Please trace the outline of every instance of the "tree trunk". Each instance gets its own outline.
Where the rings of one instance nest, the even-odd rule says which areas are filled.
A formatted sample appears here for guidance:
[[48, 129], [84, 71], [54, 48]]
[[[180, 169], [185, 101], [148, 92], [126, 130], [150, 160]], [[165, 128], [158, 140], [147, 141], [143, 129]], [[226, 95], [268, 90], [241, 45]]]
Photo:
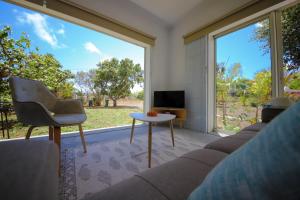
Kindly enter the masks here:
[[256, 113], [255, 118], [256, 124], [258, 121], [258, 114], [259, 108], [260, 107], [256, 106]]
[[113, 100], [113, 107], [117, 107], [117, 100]]
[[227, 125], [226, 120], [226, 103], [224, 100], [223, 105], [223, 123], [225, 127]]

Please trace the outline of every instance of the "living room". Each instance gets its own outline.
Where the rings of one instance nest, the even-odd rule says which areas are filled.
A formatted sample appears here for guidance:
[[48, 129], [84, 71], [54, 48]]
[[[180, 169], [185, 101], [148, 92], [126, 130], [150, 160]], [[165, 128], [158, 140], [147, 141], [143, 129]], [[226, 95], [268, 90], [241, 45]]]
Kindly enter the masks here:
[[[252, 148], [260, 163], [266, 158], [256, 152], [261, 150], [273, 161], [273, 154], [260, 146], [252, 147], [261, 141], [270, 149], [280, 145], [276, 139], [284, 137], [280, 134], [266, 142], [263, 137], [276, 129], [293, 131], [297, 130], [297, 124], [299, 107], [297, 103], [287, 112], [272, 121], [279, 113], [298, 100], [299, 89], [296, 82], [299, 80], [298, 45], [297, 33], [299, 20], [288, 26], [284, 23], [288, 17], [296, 19], [299, 14], [299, 1], [287, 0], [279, 1], [209, 1], [191, 0], [187, 2], [177, 1], [152, 2], [131, 0], [130, 1], [106, 0], [101, 1], [57, 0], [40, 1], [36, 0], [20, 1], [10, 0], [9, 2], [72, 22], [113, 36], [144, 47], [145, 51], [145, 92], [144, 117], [134, 116], [134, 120], [147, 121], [144, 125], [97, 131], [104, 134], [84, 133], [86, 142], [77, 133], [71, 136], [62, 136], [61, 140], [55, 137], [61, 133], [54, 127], [54, 142], [62, 146], [60, 155], [54, 143], [47, 141], [48, 137], [29, 139], [20, 149], [30, 147], [30, 143], [43, 141], [40, 154], [35, 156], [25, 155], [22, 159], [29, 158], [40, 171], [29, 170], [33, 175], [26, 175], [27, 181], [33, 182], [36, 177], [33, 173], [42, 173], [40, 181], [48, 183], [42, 188], [36, 184], [25, 189], [31, 191], [27, 199], [72, 199], [185, 199], [232, 199], [272, 199], [280, 197], [284, 199], [299, 199], [299, 191], [295, 189], [295, 180], [285, 171], [274, 167], [274, 173], [280, 173], [273, 185], [267, 187], [265, 182], [256, 188], [251, 185], [256, 180], [250, 180], [246, 173], [241, 173], [241, 181], [249, 181], [250, 185], [243, 182], [246, 191], [234, 197], [234, 190], [228, 192], [228, 188], [216, 183], [217, 193], [213, 194], [208, 191], [219, 177], [215, 175], [223, 169], [231, 172], [239, 167], [228, 168], [227, 164], [242, 155], [246, 156]], [[227, 72], [231, 67], [217, 68], [216, 63], [220, 54], [216, 54], [220, 46], [219, 39], [251, 25], [257, 29], [263, 27], [263, 19], [268, 19], [267, 37], [262, 38], [267, 43], [270, 67], [261, 69], [270, 72], [266, 82], [270, 85], [265, 96], [260, 96], [264, 91], [248, 89], [254, 93], [242, 93], [232, 90], [243, 76], [229, 77]], [[154, 115], [160, 111], [152, 108], [156, 102], [154, 93], [160, 91], [184, 91], [184, 108], [186, 112], [186, 118], [181, 129], [176, 123], [173, 131], [172, 117], [169, 124], [155, 127], [155, 117], [148, 119], [145, 113], [152, 110]], [[238, 183], [222, 175], [220, 183], [233, 187]], [[290, 147], [282, 146], [288, 151], [296, 151], [290, 155], [296, 158], [300, 151], [291, 142]], [[251, 88], [255, 88], [254, 74], [243, 82]], [[6, 187], [5, 191], [22, 191], [14, 181], [10, 187]], [[243, 168], [251, 174], [257, 172], [255, 163]], [[236, 125], [236, 121], [245, 119], [246, 112], [251, 112], [248, 124], [242, 123]], [[40, 156], [50, 157], [39, 162], [49, 166], [48, 170], [38, 165]], [[6, 199], [16, 199], [18, 194], [2, 193]], [[289, 189], [277, 191], [283, 181], [289, 184]], [[4, 151], [12, 152], [7, 144], [10, 141], [3, 141]], [[289, 116], [293, 116], [289, 123], [277, 123]], [[226, 72], [219, 80], [216, 68]], [[56, 162], [60, 162], [60, 176], [54, 176], [57, 172]], [[288, 166], [291, 173], [299, 174], [299, 170]], [[217, 85], [223, 81], [229, 87], [225, 89]], [[280, 157], [279, 161], [290, 163], [290, 159]], [[247, 107], [243, 107], [242, 98], [249, 98], [246, 103]], [[62, 187], [61, 182], [70, 184], [74, 187]], [[200, 185], [200, 197], [198, 192], [190, 193]], [[294, 14], [285, 15], [290, 7]], [[147, 164], [150, 160], [152, 151], [152, 166]], [[297, 134], [291, 134], [291, 138], [297, 139]], [[142, 167], [130, 164], [139, 162]], [[17, 79], [14, 86], [21, 86]], [[236, 134], [225, 132], [233, 129]], [[2, 180], [9, 179], [3, 173]], [[226, 91], [227, 96], [222, 96], [222, 91]], [[133, 160], [128, 165], [126, 158]], [[31, 169], [30, 163], [23, 166]], [[48, 175], [43, 174], [43, 170], [49, 171]], [[176, 137], [172, 145], [172, 134]], [[58, 154], [50, 156], [46, 154], [47, 150], [51, 154]], [[243, 164], [252, 162], [250, 158]], [[233, 112], [236, 108], [242, 113]], [[275, 196], [268, 191], [277, 192]], [[248, 53], [252, 60], [257, 60]], [[18, 143], [25, 140], [19, 138]], [[284, 43], [293, 39], [294, 42]], [[289, 78], [290, 82], [283, 82]], [[238, 51], [247, 51], [242, 48]], [[86, 151], [82, 149], [82, 143]], [[27, 194], [20, 192], [19, 195]]]

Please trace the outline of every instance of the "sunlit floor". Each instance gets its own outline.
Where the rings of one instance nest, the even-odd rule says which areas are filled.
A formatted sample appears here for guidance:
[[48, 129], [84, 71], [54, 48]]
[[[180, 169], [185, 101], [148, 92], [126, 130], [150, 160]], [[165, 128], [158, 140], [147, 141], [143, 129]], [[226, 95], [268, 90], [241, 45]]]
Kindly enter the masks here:
[[[79, 133], [63, 134], [62, 139], [62, 147], [61, 151], [62, 165], [62, 175], [60, 181], [60, 199], [82, 199], [95, 192], [100, 191], [117, 183], [123, 180], [131, 177], [148, 169], [148, 128], [146, 124], [138, 125], [135, 129], [135, 134], [133, 144], [129, 144], [131, 126], [85, 131], [85, 137], [87, 145], [87, 154], [83, 153], [83, 149], [79, 135]], [[174, 128], [175, 138], [175, 147], [172, 146], [171, 136], [169, 127], [159, 126], [155, 126], [153, 129], [152, 154], [152, 167], [155, 167], [177, 158], [184, 154], [194, 150], [203, 148], [207, 144], [217, 139], [221, 136], [206, 134], [186, 129]], [[41, 137], [33, 137], [32, 140], [48, 140], [47, 136]]]

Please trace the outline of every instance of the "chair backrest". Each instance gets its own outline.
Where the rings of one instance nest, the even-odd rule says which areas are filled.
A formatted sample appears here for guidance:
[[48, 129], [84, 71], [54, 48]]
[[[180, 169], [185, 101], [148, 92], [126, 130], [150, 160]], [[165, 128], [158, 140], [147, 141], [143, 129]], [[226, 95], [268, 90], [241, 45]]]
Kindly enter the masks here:
[[49, 91], [47, 87], [46, 87], [39, 81], [21, 78], [19, 77], [11, 77], [9, 81], [10, 86], [11, 90], [12, 98], [14, 102], [36, 102], [40, 103], [44, 106], [50, 111], [53, 111], [53, 109], [55, 105], [57, 100], [56, 96]]

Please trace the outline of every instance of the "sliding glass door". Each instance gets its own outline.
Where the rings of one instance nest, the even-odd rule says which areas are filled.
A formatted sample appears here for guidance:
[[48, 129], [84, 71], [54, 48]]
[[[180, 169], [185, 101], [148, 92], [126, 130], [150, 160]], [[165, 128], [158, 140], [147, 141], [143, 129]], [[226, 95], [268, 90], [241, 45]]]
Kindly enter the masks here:
[[271, 36], [270, 31], [270, 20], [267, 18], [247, 25], [216, 37], [215, 38], [215, 58], [216, 64], [215, 68], [216, 96], [216, 102], [215, 106], [216, 114], [215, 118], [216, 122], [216, 128], [218, 132], [229, 133], [234, 133], [251, 124], [259, 121], [262, 105], [269, 101], [272, 95], [271, 55], [270, 40]]

